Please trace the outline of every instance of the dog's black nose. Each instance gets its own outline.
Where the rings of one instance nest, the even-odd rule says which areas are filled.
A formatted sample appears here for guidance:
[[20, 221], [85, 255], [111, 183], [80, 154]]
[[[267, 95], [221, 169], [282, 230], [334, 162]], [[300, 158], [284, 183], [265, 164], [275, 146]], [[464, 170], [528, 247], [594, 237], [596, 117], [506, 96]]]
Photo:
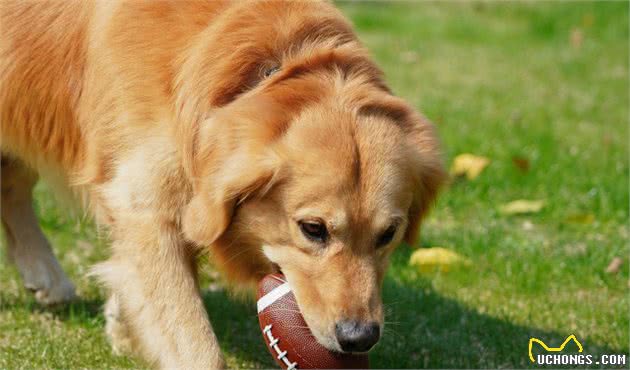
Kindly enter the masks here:
[[378, 323], [374, 322], [362, 322], [354, 320], [343, 320], [336, 323], [335, 332], [336, 332], [336, 336], [341, 348], [345, 352], [367, 352], [380, 339], [380, 327]]

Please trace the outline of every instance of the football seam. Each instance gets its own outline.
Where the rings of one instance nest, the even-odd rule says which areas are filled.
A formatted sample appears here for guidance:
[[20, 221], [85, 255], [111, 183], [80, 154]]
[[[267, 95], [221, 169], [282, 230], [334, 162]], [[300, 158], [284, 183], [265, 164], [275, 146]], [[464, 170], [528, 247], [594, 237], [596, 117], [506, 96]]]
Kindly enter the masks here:
[[[291, 353], [296, 355], [298, 357], [306, 364], [307, 368], [317, 368], [313, 365], [312, 365], [310, 361], [300, 355], [300, 354], [290, 342], [286, 341], [285, 342], [292, 352]], [[281, 339], [279, 338], [278, 338], [279, 340]]]
[[[259, 316], [268, 308], [291, 291], [289, 284], [284, 280], [276, 278], [279, 281], [284, 283], [274, 288], [263, 296], [257, 300], [257, 308]], [[284, 341], [291, 351], [291, 356], [295, 355], [309, 368], [315, 368], [306, 358], [302, 357], [290, 342]], [[262, 328], [265, 341], [270, 349], [274, 349], [269, 342], [270, 340], [265, 332], [265, 329], [274, 323], [271, 323]], [[281, 337], [277, 337], [278, 341], [280, 341]], [[268, 331], [271, 333], [271, 326]]]
[[[263, 330], [263, 335], [268, 341], [267, 343], [270, 348], [271, 349], [275, 350], [279, 357], [273, 356], [277, 359], [282, 361], [287, 366], [287, 370], [292, 370], [298, 368], [298, 363], [294, 361], [288, 360], [288, 351], [283, 351], [278, 344], [280, 341], [280, 337], [275, 338], [273, 337], [272, 328], [273, 324], [267, 324]], [[275, 339], [275, 342], [272, 346], [272, 343]], [[298, 355], [298, 357], [302, 357]]]

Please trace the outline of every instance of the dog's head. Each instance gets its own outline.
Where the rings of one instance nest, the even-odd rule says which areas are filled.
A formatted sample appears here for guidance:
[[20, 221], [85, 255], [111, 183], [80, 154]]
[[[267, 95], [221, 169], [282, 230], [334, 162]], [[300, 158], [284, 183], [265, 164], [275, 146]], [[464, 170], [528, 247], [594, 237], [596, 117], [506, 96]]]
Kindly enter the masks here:
[[[188, 117], [193, 124], [184, 134], [183, 159], [193, 186], [193, 196], [185, 211], [182, 222], [185, 235], [197, 244], [212, 246], [214, 257], [233, 280], [255, 280], [276, 269], [281, 269], [291, 285], [305, 319], [318, 341], [330, 349], [348, 352], [362, 352], [370, 349], [382, 333], [383, 317], [380, 290], [390, 253], [402, 240], [415, 241], [420, 222], [444, 178], [437, 142], [431, 125], [401, 99], [393, 97], [382, 81], [380, 72], [369, 60], [342, 18], [330, 6], [319, 4], [314, 8], [324, 13], [301, 21], [302, 33], [305, 23], [311, 22], [312, 34], [326, 30], [322, 36], [294, 40], [290, 21], [281, 28], [288, 40], [282, 41], [281, 32], [267, 25], [264, 30], [250, 30], [257, 46], [232, 52], [223, 59], [204, 63], [217, 79], [205, 97], [209, 102], [207, 117]], [[241, 88], [235, 90], [229, 83], [222, 91], [220, 85], [226, 79], [235, 79]], [[198, 101], [187, 111], [196, 113], [203, 104]], [[183, 112], [191, 102], [181, 102]], [[274, 42], [267, 41], [270, 34], [275, 35]]]

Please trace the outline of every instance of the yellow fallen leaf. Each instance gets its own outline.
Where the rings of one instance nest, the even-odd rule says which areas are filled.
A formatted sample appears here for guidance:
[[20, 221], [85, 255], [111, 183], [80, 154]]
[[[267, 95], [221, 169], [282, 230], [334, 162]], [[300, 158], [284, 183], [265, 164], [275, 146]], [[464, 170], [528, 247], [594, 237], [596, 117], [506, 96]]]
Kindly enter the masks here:
[[516, 200], [503, 205], [500, 208], [501, 213], [508, 215], [520, 214], [535, 213], [540, 212], [545, 205], [545, 200], [522, 200]]
[[586, 225], [591, 224], [595, 221], [595, 216], [591, 213], [586, 213], [584, 214], [576, 214], [570, 215], [566, 217], [565, 222], [569, 223]]
[[439, 247], [434, 247], [432, 248], [421, 248], [415, 251], [412, 254], [409, 262], [411, 266], [415, 266], [421, 273], [448, 272], [463, 266], [471, 266], [471, 261], [455, 252], [445, 248]]
[[490, 162], [488, 158], [467, 153], [458, 155], [454, 158], [453, 163], [451, 169], [451, 174], [455, 176], [466, 176], [468, 180], [472, 180], [479, 176], [479, 175]]
[[618, 273], [623, 263], [623, 260], [619, 257], [614, 257], [608, 266], [605, 273], [614, 274]]

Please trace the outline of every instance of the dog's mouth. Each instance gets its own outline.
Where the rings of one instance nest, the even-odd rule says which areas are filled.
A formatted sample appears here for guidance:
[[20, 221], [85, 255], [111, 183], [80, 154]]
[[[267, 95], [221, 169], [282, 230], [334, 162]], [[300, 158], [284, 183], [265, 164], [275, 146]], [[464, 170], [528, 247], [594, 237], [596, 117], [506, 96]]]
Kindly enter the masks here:
[[[316, 340], [321, 345], [330, 351], [340, 354], [366, 354], [371, 350], [373, 345], [364, 346], [364, 345], [357, 346], [351, 343], [349, 346], [347, 342], [345, 346], [341, 344], [335, 335], [330, 335], [314, 330], [313, 326], [309, 325], [307, 321], [307, 324]], [[279, 264], [270, 261], [271, 263], [271, 272], [274, 274], [284, 275], [282, 269]], [[304, 320], [308, 320], [305, 316]]]

